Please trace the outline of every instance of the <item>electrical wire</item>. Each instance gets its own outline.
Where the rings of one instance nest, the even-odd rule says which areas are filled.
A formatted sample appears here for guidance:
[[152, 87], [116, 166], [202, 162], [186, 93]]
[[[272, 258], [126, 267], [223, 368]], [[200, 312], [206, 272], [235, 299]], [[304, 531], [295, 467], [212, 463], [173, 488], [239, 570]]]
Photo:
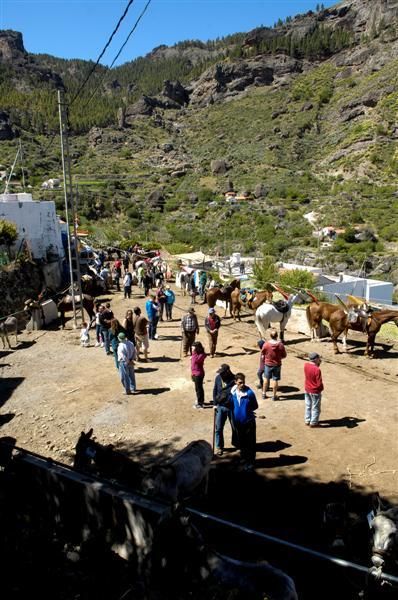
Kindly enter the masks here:
[[[137, 19], [133, 27], [129, 33], [125, 41], [122, 45], [112, 62], [109, 68], [110, 69], [113, 67], [116, 61], [119, 57], [131, 36], [134, 32], [152, 0], [148, 0], [144, 8]], [[102, 78], [85, 105], [84, 106], [84, 110], [88, 106], [102, 85], [108, 73], [105, 73]]]
[[133, 4], [134, 0], [129, 0], [127, 5], [124, 11], [112, 33], [92, 68], [90, 70], [85, 79], [76, 93], [73, 97], [69, 104], [69, 108], [74, 103], [81, 93], [92, 75], [97, 67], [101, 59], [105, 53], [111, 42], [113, 38], [127, 14], [131, 5]]

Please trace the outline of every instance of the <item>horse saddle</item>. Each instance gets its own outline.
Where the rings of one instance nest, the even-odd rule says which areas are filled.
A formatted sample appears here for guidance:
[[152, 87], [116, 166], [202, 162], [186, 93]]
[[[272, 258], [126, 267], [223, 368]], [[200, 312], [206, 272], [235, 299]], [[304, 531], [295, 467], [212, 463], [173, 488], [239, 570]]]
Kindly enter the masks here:
[[272, 303], [274, 307], [275, 307], [277, 311], [283, 314], [285, 314], [289, 311], [290, 307], [288, 303], [284, 300], [279, 300]]

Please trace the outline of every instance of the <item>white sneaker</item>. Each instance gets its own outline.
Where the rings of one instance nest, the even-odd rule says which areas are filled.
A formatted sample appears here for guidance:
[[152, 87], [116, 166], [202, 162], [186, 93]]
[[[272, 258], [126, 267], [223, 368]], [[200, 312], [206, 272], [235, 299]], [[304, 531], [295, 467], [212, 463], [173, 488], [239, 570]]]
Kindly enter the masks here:
[[99, 341], [98, 343], [97, 341], [95, 344], [95, 347], [99, 347], [100, 345]]
[[102, 341], [100, 345], [101, 348], [104, 347], [104, 343]]

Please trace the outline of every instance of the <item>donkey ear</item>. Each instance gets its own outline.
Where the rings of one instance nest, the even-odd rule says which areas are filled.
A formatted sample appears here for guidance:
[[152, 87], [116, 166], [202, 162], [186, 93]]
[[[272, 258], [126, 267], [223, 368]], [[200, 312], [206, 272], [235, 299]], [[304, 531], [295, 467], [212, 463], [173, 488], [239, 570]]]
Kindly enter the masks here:
[[89, 440], [92, 436], [93, 434], [93, 428], [91, 428], [86, 435], [86, 436]]

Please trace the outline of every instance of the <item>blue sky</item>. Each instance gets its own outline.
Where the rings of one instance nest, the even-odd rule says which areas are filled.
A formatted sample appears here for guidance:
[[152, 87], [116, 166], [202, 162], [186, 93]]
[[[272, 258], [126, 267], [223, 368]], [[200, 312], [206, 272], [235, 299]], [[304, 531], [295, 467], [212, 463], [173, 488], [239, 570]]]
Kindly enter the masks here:
[[[248, 31], [260, 25], [271, 25], [279, 19], [316, 9], [317, 0], [153, 0], [116, 64], [121, 64], [150, 52], [153, 48], [162, 44], [170, 45], [188, 39], [199, 39], [205, 41], [237, 32]], [[0, 29], [10, 29], [22, 32], [26, 51], [33, 53], [46, 53], [57, 57], [96, 60], [106, 43], [128, 3], [127, 0], [0, 0]], [[134, 0], [125, 19], [100, 63], [110, 65], [142, 11], [147, 0]], [[332, 6], [337, 1], [323, 0], [324, 7]]]

